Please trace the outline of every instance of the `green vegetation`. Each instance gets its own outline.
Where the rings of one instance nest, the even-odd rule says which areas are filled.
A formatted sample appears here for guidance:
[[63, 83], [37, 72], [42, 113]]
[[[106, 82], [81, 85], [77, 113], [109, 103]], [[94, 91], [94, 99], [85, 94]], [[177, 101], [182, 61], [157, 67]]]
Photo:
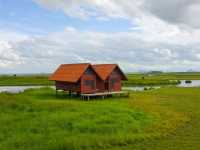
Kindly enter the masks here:
[[192, 83], [192, 81], [190, 80], [186, 80], [185, 83]]
[[153, 150], [157, 149], [190, 150], [195, 150], [200, 149], [199, 141], [200, 137], [200, 94], [198, 88], [179, 88], [171, 87], [157, 90], [153, 90], [141, 92], [132, 92], [130, 98], [119, 98], [115, 97], [104, 100], [99, 99], [91, 101], [83, 101], [78, 98], [70, 98], [66, 95], [61, 93], [56, 97], [53, 89], [49, 88], [35, 89], [31, 89], [19, 94], [0, 93], [0, 97], [0, 148], [1, 150], [16, 149], [23, 150], [27, 149], [32, 150], [52, 150], [67, 149], [71, 150], [76, 149], [113, 149], [111, 150], [120, 149]]
[[[189, 117], [187, 122], [180, 127], [179, 127], [172, 133], [162, 138], [155, 139], [151, 138], [142, 142], [137, 142], [133, 145], [118, 148], [118, 149], [123, 150], [131, 149], [148, 150], [196, 150], [200, 149], [199, 141], [200, 137], [200, 97], [199, 88], [174, 88], [170, 87], [172, 88], [164, 88], [154, 91], [150, 91], [142, 93], [138, 93], [134, 96], [136, 100], [133, 105], [138, 105], [139, 107], [143, 106], [142, 107], [149, 112], [152, 112], [153, 107], [151, 102], [154, 98], [154, 100], [160, 103], [158, 104], [166, 107], [171, 110], [184, 113], [185, 115]], [[171, 126], [171, 125], [172, 120], [168, 125]], [[162, 114], [161, 112], [160, 115]]]
[[128, 81], [125, 81], [123, 82], [123, 86], [141, 86], [148, 85], [146, 86], [150, 85], [148, 86], [157, 85], [175, 85], [180, 83], [180, 81], [179, 80], [175, 80], [163, 79], [158, 75], [153, 76], [149, 76], [140, 74], [134, 75], [136, 74], [129, 74], [128, 77]]
[[1, 75], [0, 78], [0, 86], [16, 86], [33, 85], [53, 85], [53, 82], [48, 80], [48, 76], [46, 75], [41, 75], [37, 74], [39, 75], [19, 75], [21, 76], [15, 75]]
[[[127, 74], [128, 78], [128, 81], [123, 82], [123, 85], [126, 86], [154, 85], [174, 85], [179, 83], [179, 80], [200, 80], [200, 73], [167, 73], [151, 72], [153, 73], [145, 74]], [[43, 75], [37, 74], [39, 75], [11, 75], [13, 76], [4, 75], [0, 76], [0, 86], [23, 85], [52, 85], [55, 83], [51, 81], [48, 81], [48, 75]]]
[[179, 79], [180, 80], [200, 80], [200, 73], [195, 73], [195, 72], [193, 73], [158, 73], [140, 74], [127, 74], [128, 78], [128, 81], [126, 81], [123, 83], [125, 86], [142, 85], [174, 85], [180, 83]]
[[110, 100], [91, 102], [84, 102], [79, 100], [66, 98], [66, 95], [62, 95], [56, 98], [55, 95], [55, 91], [49, 88], [45, 88], [37, 90], [28, 90], [23, 93], [14, 95], [10, 94], [0, 94], [0, 122], [1, 126], [0, 131], [0, 150], [7, 149], [30, 149], [40, 150], [49, 149], [47, 150], [56, 149], [67, 149], [74, 150], [72, 149], [99, 148], [108, 147], [112, 145], [123, 143], [130, 138], [130, 140], [137, 138], [144, 138], [145, 136], [143, 130], [152, 124], [154, 119], [153, 116], [132, 108], [128, 105], [127, 100], [123, 101], [122, 100], [110, 101]]

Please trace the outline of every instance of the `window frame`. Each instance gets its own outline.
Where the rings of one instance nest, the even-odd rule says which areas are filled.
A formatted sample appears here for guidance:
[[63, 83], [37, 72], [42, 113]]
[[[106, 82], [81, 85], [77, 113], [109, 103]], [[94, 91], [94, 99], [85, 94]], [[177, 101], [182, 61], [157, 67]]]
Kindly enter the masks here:
[[117, 79], [115, 78], [111, 78], [110, 81], [110, 86], [112, 90], [114, 88], [116, 83], [117, 83]]
[[95, 89], [95, 80], [93, 80], [89, 79], [91, 80], [86, 79], [88, 80], [84, 80], [84, 86], [90, 87], [91, 89]]

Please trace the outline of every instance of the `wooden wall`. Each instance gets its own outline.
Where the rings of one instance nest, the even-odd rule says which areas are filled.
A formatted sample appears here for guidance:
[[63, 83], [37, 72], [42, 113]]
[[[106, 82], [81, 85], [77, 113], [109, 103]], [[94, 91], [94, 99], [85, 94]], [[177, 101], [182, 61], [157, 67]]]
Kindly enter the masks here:
[[121, 91], [121, 81], [122, 77], [120, 71], [116, 68], [110, 75], [108, 78], [109, 86], [109, 90], [112, 91]]
[[[96, 82], [97, 76], [95, 72], [90, 68], [88, 68], [82, 76], [80, 80], [81, 82], [81, 87], [80, 85], [81, 89], [80, 88], [81, 92], [82, 93], [91, 93], [96, 92], [96, 87], [97, 83]], [[89, 82], [93, 82], [93, 86], [87, 85], [89, 84], [85, 83], [89, 81]]]
[[[109, 76], [106, 81], [101, 80], [93, 70], [92, 68], [88, 68], [77, 83], [73, 83], [67, 82], [56, 81], [56, 87], [57, 89], [61, 89], [66, 91], [70, 91], [82, 93], [91, 93], [109, 91], [121, 91], [121, 81], [122, 77], [121, 73], [118, 68], [115, 68], [115, 69]], [[93, 86], [87, 85], [89, 84], [85, 83], [89, 81], [93, 81], [94, 82]], [[109, 85], [107, 86], [106, 87], [106, 82]], [[108, 87], [108, 89], [105, 88]]]
[[97, 78], [96, 82], [97, 86], [97, 90], [100, 92], [104, 92], [105, 90], [105, 85], [104, 81], [103, 81], [99, 78]]
[[80, 90], [80, 81], [76, 83], [65, 82], [61, 81], [57, 81], [55, 82], [56, 88], [57, 89], [68, 91], [79, 92]]

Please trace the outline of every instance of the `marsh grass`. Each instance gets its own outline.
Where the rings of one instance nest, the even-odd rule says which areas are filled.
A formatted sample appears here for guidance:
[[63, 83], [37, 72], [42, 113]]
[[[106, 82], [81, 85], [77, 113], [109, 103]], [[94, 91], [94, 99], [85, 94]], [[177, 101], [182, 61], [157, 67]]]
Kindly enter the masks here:
[[[187, 149], [192, 143], [194, 148], [199, 147], [195, 140], [199, 138], [200, 127], [199, 122], [200, 107], [199, 102], [200, 95], [197, 88], [165, 88], [157, 90], [131, 93], [130, 98], [111, 98], [103, 100], [82, 101], [78, 98], [70, 98], [60, 92], [57, 98], [52, 88], [44, 88], [40, 89], [31, 89], [19, 94], [0, 93], [0, 98], [0, 150], [16, 149], [23, 150], [27, 149], [34, 150], [61, 150], [101, 149], [134, 149], [138, 150], [143, 149], [168, 149], [173, 147], [177, 149]], [[180, 141], [184, 141], [183, 136], [187, 141], [183, 147]], [[170, 144], [169, 148], [165, 146]]]
[[70, 99], [61, 94], [57, 97], [56, 97], [52, 88], [44, 88], [42, 89], [31, 89], [19, 94], [12, 94], [4, 93], [0, 94], [0, 122], [1, 126], [0, 131], [0, 149], [49, 149], [77, 149], [92, 148], [90, 149], [109, 147], [113, 145], [122, 144], [126, 143], [129, 140], [133, 140], [141, 137], [145, 137], [142, 130], [153, 123], [153, 117], [141, 111], [133, 109], [128, 107], [126, 99], [122, 100], [101, 100], [86, 102], [76, 98], [72, 98]]
[[[179, 80], [200, 80], [200, 73], [168, 73], [148, 74], [144, 74], [140, 73], [136, 74], [132, 73], [133, 74], [128, 74], [127, 73], [128, 81], [123, 82], [123, 85], [126, 86], [131, 86], [154, 85], [174, 85], [179, 83]], [[40, 74], [36, 74], [34, 75], [0, 75], [0, 85], [3, 86], [9, 86], [14, 85], [12, 86], [18, 85], [16, 86], [31, 85], [46, 85], [44, 86], [54, 85], [54, 82], [50, 81], [48, 81], [48, 76], [50, 75], [44, 74], [46, 75]]]
[[[158, 124], [154, 124], [154, 130], [157, 130], [159, 132], [164, 132], [167, 128], [168, 132], [164, 137], [160, 138], [152, 138], [146, 139], [142, 142], [138, 142], [134, 144], [123, 147], [117, 148], [114, 148], [122, 150], [131, 149], [154, 150], [196, 150], [200, 149], [199, 138], [200, 140], [200, 97], [199, 88], [176, 88], [170, 87], [172, 88], [163, 88], [158, 90], [152, 91], [146, 91], [142, 93], [138, 93], [134, 95], [136, 97], [135, 104], [137, 107], [142, 108], [146, 112], [153, 113], [157, 114], [162, 121]], [[160, 105], [165, 113], [161, 113], [158, 105]], [[173, 114], [174, 117], [170, 116]]]
[[45, 85], [45, 86], [49, 85], [53, 85], [55, 83], [53, 82], [48, 80], [48, 75], [21, 75], [17, 76], [7, 75], [0, 75], [0, 86], [21, 86], [38, 85]]
[[144, 74], [140, 73], [136, 74], [132, 73], [128, 74], [127, 73], [128, 81], [123, 82], [123, 85], [126, 86], [134, 86], [151, 85], [175, 85], [180, 83], [179, 79], [180, 80], [200, 80], [200, 73], [198, 72], [185, 72], [177, 73], [179, 72], [175, 72], [173, 73], [164, 73], [148, 74]]

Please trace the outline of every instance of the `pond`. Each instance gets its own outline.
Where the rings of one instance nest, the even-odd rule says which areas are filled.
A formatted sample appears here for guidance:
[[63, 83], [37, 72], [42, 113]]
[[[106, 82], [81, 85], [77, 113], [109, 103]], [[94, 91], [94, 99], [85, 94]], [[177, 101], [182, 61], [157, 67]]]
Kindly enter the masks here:
[[44, 86], [0, 86], [0, 92], [4, 92], [15, 93], [23, 92], [24, 90], [34, 88], [40, 88]]
[[[40, 88], [45, 86], [0, 86], [0, 92], [2, 92], [17, 93], [22, 92], [27, 89], [34, 88]], [[125, 87], [121, 88], [124, 90], [139, 91], [144, 91], [145, 89], [149, 90], [147, 89], [158, 89], [162, 87], [166, 87], [164, 86], [133, 86], [131, 87]], [[200, 87], [200, 80], [191, 80], [190, 79], [191, 83], [185, 83], [186, 80], [179, 80], [182, 82], [176, 86], [179, 87]]]
[[162, 87], [160, 86], [134, 86], [130, 87], [124, 87], [121, 89], [125, 90], [136, 91], [142, 91], [152, 89], [158, 89]]
[[[174, 86], [172, 85], [163, 85], [161, 86], [137, 86], [127, 87], [123, 87], [123, 90], [139, 91], [142, 91], [150, 89], [158, 89], [162, 87], [170, 86]], [[178, 87], [200, 87], [200, 80], [191, 80], [190, 79], [191, 83], [187, 83], [185, 81], [187, 80], [180, 80], [180, 84], [176, 85]]]
[[186, 80], [179, 80], [182, 82], [176, 86], [181, 87], [200, 87], [200, 80], [188, 80], [192, 82], [190, 83], [186, 83]]

